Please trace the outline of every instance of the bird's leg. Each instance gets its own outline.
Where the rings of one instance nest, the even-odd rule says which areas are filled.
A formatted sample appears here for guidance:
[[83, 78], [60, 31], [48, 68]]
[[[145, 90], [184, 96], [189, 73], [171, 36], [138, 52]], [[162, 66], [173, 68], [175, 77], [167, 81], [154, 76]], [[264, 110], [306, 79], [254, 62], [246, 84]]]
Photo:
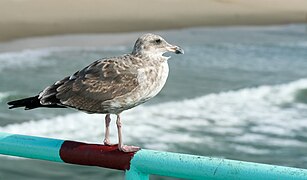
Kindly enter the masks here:
[[120, 151], [127, 152], [135, 152], [141, 149], [139, 148], [141, 147], [131, 146], [123, 145], [122, 134], [122, 133], [121, 129], [122, 125], [119, 113], [117, 116], [117, 121], [116, 121], [118, 133], [118, 148]]
[[105, 117], [105, 138], [103, 142], [104, 142], [104, 145], [109, 145], [110, 146], [111, 145], [109, 137], [109, 126], [111, 121], [110, 114], [107, 114]]

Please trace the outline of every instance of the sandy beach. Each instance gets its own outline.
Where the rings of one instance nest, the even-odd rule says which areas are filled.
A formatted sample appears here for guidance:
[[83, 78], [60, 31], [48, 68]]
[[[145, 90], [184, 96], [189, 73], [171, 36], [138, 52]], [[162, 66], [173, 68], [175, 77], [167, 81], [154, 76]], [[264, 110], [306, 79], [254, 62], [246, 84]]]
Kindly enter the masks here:
[[201, 26], [242, 25], [258, 25], [281, 24], [307, 22], [307, 0], [301, 0], [216, 0], [157, 0], [153, 1], [145, 0], [114, 1], [100, 0], [54, 0], [50, 1], [32, 0], [1, 0], [0, 5], [0, 41], [4, 41], [19, 38], [33, 36], [40, 36], [62, 34], [91, 33], [143, 31], [152, 30], [174, 29], [179, 28]]

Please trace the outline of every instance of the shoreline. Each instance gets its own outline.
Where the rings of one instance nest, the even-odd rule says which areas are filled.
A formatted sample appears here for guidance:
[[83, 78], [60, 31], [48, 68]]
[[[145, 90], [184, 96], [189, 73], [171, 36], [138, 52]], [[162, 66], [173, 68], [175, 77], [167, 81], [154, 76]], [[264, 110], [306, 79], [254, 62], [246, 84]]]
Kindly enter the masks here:
[[[32, 36], [15, 39], [8, 41], [0, 41], [0, 53], [6, 53], [22, 51], [34, 50], [38, 49], [61, 48], [107, 48], [117, 46], [120, 48], [125, 47], [130, 47], [132, 50], [133, 43], [139, 36], [148, 32], [140, 31], [136, 31], [132, 32], [107, 33], [103, 33], [65, 34], [61, 34], [41, 36]], [[189, 27], [180, 29], [169, 29], [157, 31], [149, 31], [149, 32], [158, 34], [166, 37], [171, 42], [174, 37], [180, 32], [188, 31], [191, 30], [206, 29], [210, 31], [215, 30], [220, 31], [223, 29], [236, 29], [240, 30], [245, 29], [247, 30], [257, 28], [274, 28], [272, 29], [281, 28], [287, 26], [300, 25], [305, 26], [305, 24], [298, 23], [300, 24], [264, 25], [240, 25], [218, 26]]]
[[288, 0], [259, 0], [255, 1], [249, 0], [175, 0], [165, 1], [161, 0], [153, 1], [141, 1], [136, 0], [124, 1], [112, 1], [112, 3], [106, 0], [76, 0], [67, 0], [63, 1], [59, 0], [48, 1], [43, 3], [39, 0], [2, 0], [0, 4], [0, 41], [9, 41], [20, 38], [54, 35], [76, 34], [137, 32], [142, 31], [158, 31], [172, 29], [179, 29], [193, 27], [215, 26], [256, 25], [276, 25], [298, 23], [307, 23], [307, 1], [301, 0], [293, 0], [290, 4]]

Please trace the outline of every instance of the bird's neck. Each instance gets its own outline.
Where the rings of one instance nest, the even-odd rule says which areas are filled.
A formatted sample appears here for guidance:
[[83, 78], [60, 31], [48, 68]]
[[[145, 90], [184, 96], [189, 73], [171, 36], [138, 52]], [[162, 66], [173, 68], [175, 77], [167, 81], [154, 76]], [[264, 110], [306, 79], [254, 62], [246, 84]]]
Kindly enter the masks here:
[[132, 53], [132, 55], [136, 57], [144, 60], [147, 59], [148, 61], [163, 62], [167, 61], [170, 57], [166, 57], [162, 55], [162, 52], [161, 54], [157, 53]]

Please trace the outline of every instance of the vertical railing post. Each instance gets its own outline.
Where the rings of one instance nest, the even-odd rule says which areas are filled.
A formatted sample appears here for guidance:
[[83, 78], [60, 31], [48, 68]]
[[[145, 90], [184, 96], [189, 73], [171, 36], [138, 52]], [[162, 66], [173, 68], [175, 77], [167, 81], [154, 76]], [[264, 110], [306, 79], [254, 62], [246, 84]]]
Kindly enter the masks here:
[[125, 172], [125, 180], [149, 180], [149, 175], [142, 172], [136, 169], [136, 168], [132, 166], [131, 165], [129, 170]]

